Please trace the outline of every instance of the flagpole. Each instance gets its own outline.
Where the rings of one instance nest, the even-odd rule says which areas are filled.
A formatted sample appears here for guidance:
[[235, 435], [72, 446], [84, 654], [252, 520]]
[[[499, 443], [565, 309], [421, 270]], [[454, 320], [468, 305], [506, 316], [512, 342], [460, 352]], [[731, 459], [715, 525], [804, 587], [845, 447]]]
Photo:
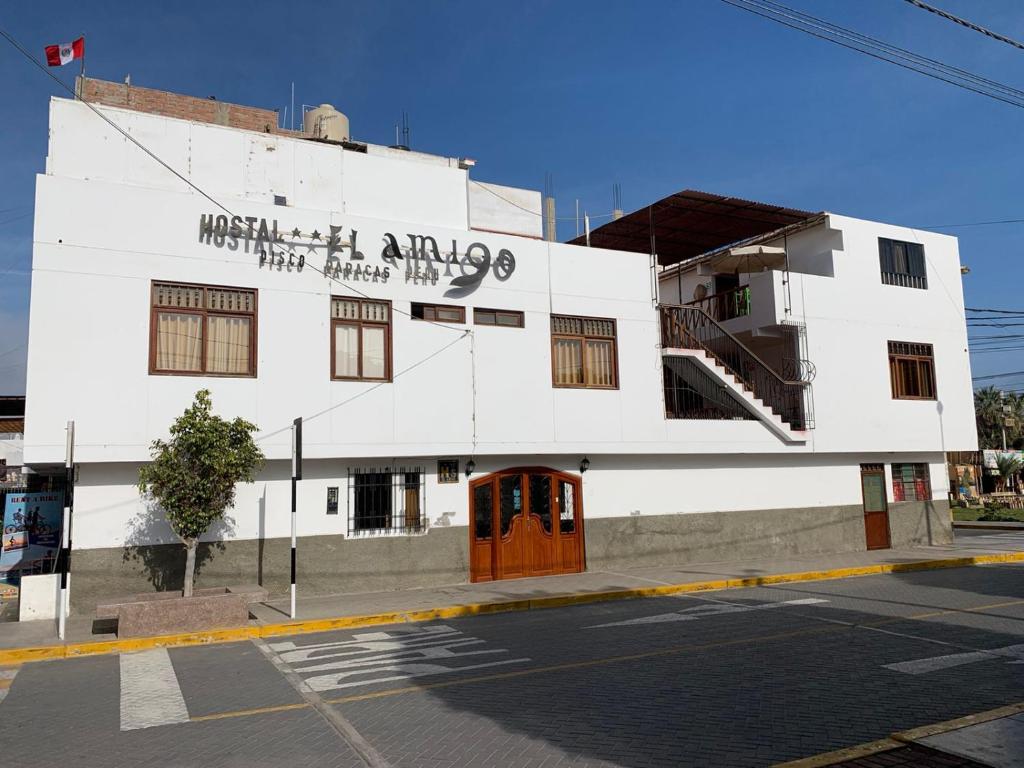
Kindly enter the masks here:
[[78, 95], [79, 101], [83, 99], [85, 84], [85, 55], [84, 40], [85, 36], [83, 32], [80, 36], [83, 42], [83, 47], [80, 68], [80, 82]]

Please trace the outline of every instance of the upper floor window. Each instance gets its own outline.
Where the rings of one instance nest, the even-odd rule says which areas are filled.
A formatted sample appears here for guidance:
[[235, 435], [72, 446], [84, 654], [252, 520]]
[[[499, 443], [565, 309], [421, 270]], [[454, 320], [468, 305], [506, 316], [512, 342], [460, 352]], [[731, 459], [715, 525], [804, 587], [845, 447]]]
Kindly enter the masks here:
[[936, 387], [933, 348], [931, 344], [889, 341], [888, 345], [892, 398], [897, 399], [936, 399]]
[[880, 265], [882, 281], [885, 284], [916, 288], [927, 289], [927, 273], [923, 244], [913, 243], [883, 238], [879, 238]]
[[465, 323], [465, 308], [458, 306], [415, 303], [411, 303], [411, 317], [415, 319], [439, 322], [460, 323]]
[[520, 328], [524, 327], [524, 313], [521, 311], [474, 308], [474, 324], [479, 325], [501, 326], [508, 327], [516, 327]]
[[893, 500], [898, 502], [903, 501], [931, 501], [931, 494], [929, 470], [928, 464], [922, 463], [905, 463], [903, 464], [892, 464]]
[[391, 305], [389, 301], [373, 300], [344, 297], [331, 297], [331, 352], [332, 378], [348, 380], [380, 380], [389, 381], [391, 377]]
[[243, 377], [256, 375], [256, 329], [257, 295], [256, 290], [216, 286], [153, 282], [151, 289], [150, 373], [161, 374], [235, 376]]
[[617, 373], [616, 322], [611, 319], [551, 315], [553, 385], [557, 387], [602, 388], [614, 389], [618, 386]]

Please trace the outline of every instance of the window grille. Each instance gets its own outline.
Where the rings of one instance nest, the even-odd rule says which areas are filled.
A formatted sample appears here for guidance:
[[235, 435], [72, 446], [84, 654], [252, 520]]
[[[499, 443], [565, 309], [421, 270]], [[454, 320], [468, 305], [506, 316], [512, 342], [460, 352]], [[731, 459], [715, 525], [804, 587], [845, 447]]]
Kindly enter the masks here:
[[348, 535], [353, 536], [371, 536], [425, 533], [427, 528], [425, 505], [424, 468], [420, 466], [353, 467], [348, 469]]
[[931, 493], [929, 469], [928, 465], [924, 463], [892, 464], [893, 500], [897, 502], [906, 501], [931, 501]]
[[927, 289], [927, 272], [923, 244], [893, 240], [886, 238], [878, 238], [881, 275], [883, 284], [922, 289]]

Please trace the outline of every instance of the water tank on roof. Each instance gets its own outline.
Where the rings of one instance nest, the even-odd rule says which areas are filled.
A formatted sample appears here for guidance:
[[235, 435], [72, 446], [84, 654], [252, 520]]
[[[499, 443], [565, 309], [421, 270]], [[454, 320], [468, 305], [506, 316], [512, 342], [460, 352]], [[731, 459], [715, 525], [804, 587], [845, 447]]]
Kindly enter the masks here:
[[340, 112], [333, 106], [329, 104], [323, 104], [306, 112], [304, 116], [304, 133], [313, 138], [340, 142], [349, 140], [350, 136], [349, 123], [347, 116]]

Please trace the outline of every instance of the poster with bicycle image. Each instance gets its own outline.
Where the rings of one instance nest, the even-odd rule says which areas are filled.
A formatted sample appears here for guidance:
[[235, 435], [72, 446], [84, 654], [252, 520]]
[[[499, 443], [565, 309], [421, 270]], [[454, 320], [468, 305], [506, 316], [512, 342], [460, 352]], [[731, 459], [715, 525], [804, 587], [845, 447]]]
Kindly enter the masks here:
[[17, 581], [19, 576], [52, 572], [55, 564], [61, 539], [61, 526], [63, 511], [63, 492], [45, 492], [23, 493], [6, 493], [3, 511], [3, 526], [0, 535], [0, 580]]

